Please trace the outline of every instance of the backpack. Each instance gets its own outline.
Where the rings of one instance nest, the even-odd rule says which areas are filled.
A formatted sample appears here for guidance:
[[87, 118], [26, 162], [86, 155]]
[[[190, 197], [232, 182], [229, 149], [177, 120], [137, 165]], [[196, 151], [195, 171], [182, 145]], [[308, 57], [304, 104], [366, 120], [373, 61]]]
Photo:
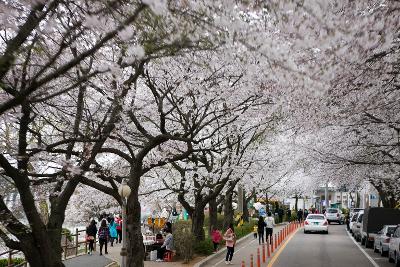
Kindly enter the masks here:
[[100, 227], [98, 234], [99, 238], [103, 239], [107, 239], [109, 235], [109, 232], [107, 227]]

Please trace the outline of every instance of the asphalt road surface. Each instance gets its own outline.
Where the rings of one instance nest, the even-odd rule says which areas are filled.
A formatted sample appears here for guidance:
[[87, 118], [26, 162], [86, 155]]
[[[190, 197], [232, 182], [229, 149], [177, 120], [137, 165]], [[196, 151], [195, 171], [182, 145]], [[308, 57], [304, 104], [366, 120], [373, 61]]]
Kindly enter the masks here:
[[319, 233], [304, 234], [302, 230], [298, 231], [282, 250], [272, 267], [318, 267], [320, 266], [327, 267], [393, 267], [393, 264], [388, 263], [387, 258], [381, 258], [378, 254], [374, 254], [373, 250], [359, 247], [347, 233], [345, 226], [337, 225], [329, 225], [329, 234], [317, 234]]

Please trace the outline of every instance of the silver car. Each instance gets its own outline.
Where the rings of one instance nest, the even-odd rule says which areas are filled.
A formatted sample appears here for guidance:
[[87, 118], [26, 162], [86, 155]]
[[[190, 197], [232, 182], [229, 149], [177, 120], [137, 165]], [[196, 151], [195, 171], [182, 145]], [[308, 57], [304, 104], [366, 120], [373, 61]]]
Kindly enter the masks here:
[[350, 220], [349, 229], [350, 227], [350, 234], [351, 232], [353, 236], [354, 235], [353, 232], [352, 227], [353, 229], [353, 226], [356, 222], [358, 214], [357, 212], [353, 214]]
[[361, 241], [361, 233], [362, 221], [364, 213], [365, 212], [361, 211], [358, 214], [357, 219], [353, 226], [352, 230], [354, 235], [354, 237], [356, 240], [357, 241]]
[[374, 242], [374, 252], [378, 252], [382, 255], [380, 256], [385, 256], [389, 250], [389, 244], [391, 237], [391, 235], [395, 233], [394, 232], [397, 226], [395, 225], [386, 225], [376, 234]]
[[395, 266], [398, 267], [400, 267], [400, 225], [398, 225], [395, 230], [395, 231], [390, 240], [389, 247], [388, 256], [389, 258], [389, 262], [395, 262]]
[[325, 216], [329, 224], [332, 222], [336, 222], [340, 224], [343, 224], [344, 222], [344, 218], [343, 214], [341, 210], [337, 208], [328, 208], [325, 213]]

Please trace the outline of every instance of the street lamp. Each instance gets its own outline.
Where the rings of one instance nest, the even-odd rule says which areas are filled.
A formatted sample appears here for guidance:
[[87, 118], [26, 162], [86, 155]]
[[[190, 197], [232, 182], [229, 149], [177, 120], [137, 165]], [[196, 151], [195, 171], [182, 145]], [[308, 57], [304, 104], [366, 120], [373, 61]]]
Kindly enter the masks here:
[[122, 245], [120, 254], [121, 256], [121, 267], [126, 267], [126, 258], [127, 254], [126, 245], [126, 208], [127, 200], [130, 194], [131, 194], [131, 190], [129, 186], [127, 185], [127, 181], [124, 179], [121, 184], [121, 185], [118, 190], [119, 195], [121, 196], [122, 202]]

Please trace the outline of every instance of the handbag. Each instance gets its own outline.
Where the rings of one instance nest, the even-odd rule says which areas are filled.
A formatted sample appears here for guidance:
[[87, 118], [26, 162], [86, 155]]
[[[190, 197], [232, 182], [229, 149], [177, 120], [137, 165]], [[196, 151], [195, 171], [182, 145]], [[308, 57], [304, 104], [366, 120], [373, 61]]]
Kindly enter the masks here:
[[91, 236], [87, 235], [86, 237], [86, 241], [89, 241], [94, 240], [94, 236]]

